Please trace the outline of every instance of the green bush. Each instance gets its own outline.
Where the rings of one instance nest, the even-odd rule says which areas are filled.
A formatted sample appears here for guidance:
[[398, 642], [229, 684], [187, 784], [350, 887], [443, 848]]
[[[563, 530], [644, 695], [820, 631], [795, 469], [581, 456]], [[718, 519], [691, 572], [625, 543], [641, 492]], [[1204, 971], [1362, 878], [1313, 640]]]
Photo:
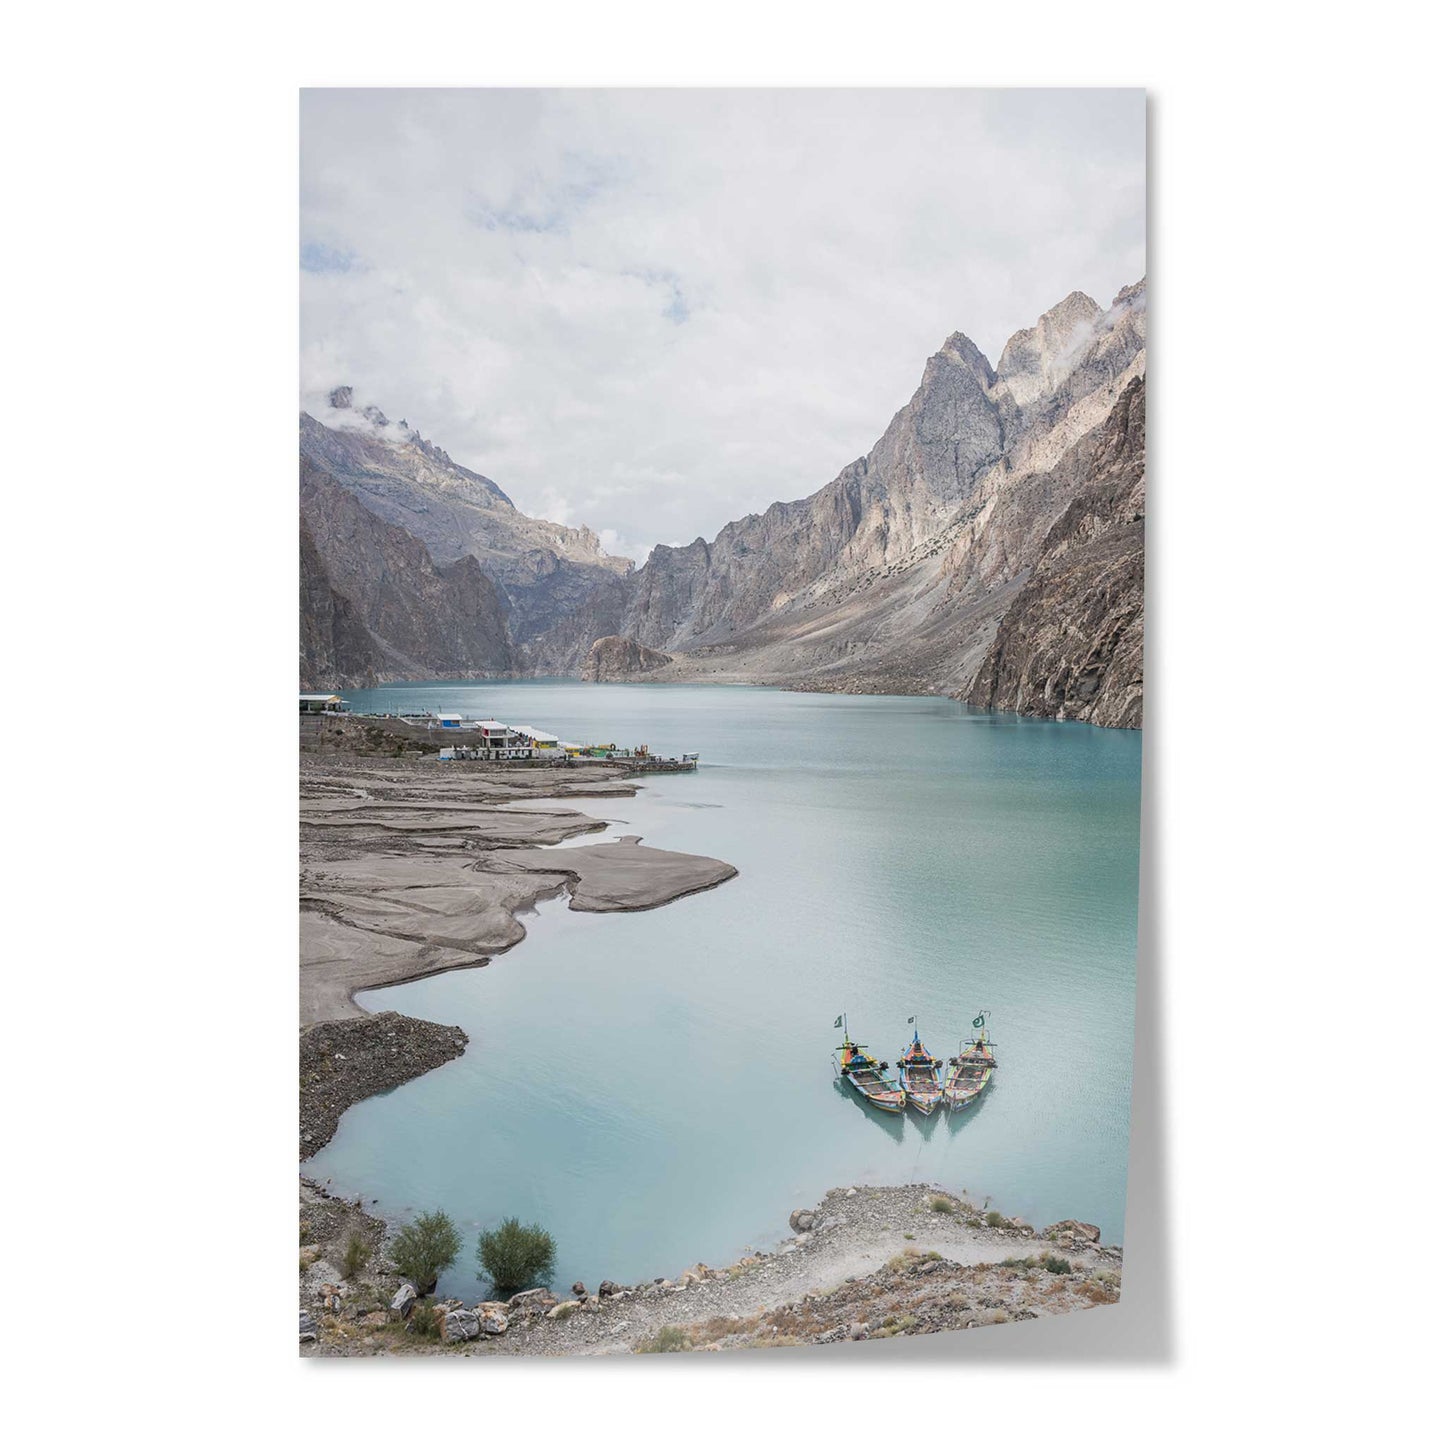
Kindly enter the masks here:
[[370, 1259], [372, 1251], [371, 1246], [365, 1235], [359, 1232], [352, 1232], [346, 1242], [343, 1258], [342, 1271], [344, 1279], [352, 1280]]
[[441, 1339], [444, 1313], [441, 1307], [419, 1299], [412, 1309], [405, 1323], [404, 1333], [426, 1339]]
[[985, 1222], [989, 1227], [996, 1228], [1000, 1227], [1006, 1224], [1007, 1220], [1002, 1214], [995, 1210], [990, 1210], [985, 1216]]
[[508, 1217], [497, 1229], [484, 1232], [479, 1236], [476, 1253], [480, 1269], [478, 1278], [489, 1276], [498, 1290], [516, 1291], [524, 1288], [539, 1278], [549, 1275], [554, 1265], [556, 1248], [554, 1238], [538, 1224], [523, 1225], [516, 1217]]
[[943, 1214], [953, 1214], [956, 1210], [956, 1206], [952, 1200], [941, 1194], [930, 1197], [929, 1206], [933, 1212]]
[[403, 1227], [392, 1242], [390, 1251], [392, 1262], [400, 1273], [411, 1282], [422, 1296], [435, 1290], [439, 1274], [455, 1260], [461, 1241], [454, 1224], [442, 1210], [436, 1210], [418, 1216], [413, 1222]]
[[635, 1353], [663, 1353], [687, 1351], [691, 1349], [691, 1342], [684, 1330], [677, 1326], [667, 1325], [662, 1328], [657, 1335], [637, 1345], [635, 1349]]
[[1073, 1272], [1071, 1264], [1068, 1260], [1050, 1254], [1045, 1256], [1043, 1261], [1045, 1269], [1052, 1274], [1069, 1274]]

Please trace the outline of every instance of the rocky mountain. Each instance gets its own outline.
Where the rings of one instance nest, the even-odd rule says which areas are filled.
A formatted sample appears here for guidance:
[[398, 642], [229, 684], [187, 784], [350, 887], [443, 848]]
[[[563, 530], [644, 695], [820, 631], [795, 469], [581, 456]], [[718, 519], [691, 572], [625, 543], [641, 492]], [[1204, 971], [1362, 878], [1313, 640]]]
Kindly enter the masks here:
[[947, 693], [987, 706], [1136, 727], [1142, 715], [1142, 576], [1146, 283], [1124, 288], [1107, 309], [1076, 291], [1009, 338], [995, 367], [968, 337], [956, 331], [927, 362], [918, 388], [871, 449], [814, 494], [729, 523], [714, 539], [655, 548], [643, 568], [604, 554], [594, 533], [525, 517], [494, 482], [459, 465], [413, 430], [335, 390], [323, 422], [303, 413], [303, 655], [332, 668], [334, 685], [370, 675], [421, 677], [506, 670], [610, 679], [763, 683], [823, 691]]
[[[1008, 340], [995, 369], [967, 336], [955, 332], [927, 363], [919, 387], [870, 452], [813, 495], [731, 523], [710, 543], [701, 538], [683, 547], [658, 546], [638, 573], [605, 579], [573, 612], [523, 647], [523, 660], [532, 671], [578, 673], [597, 638], [619, 636], [675, 656], [656, 679], [766, 682], [820, 690], [971, 693], [1002, 620], [1040, 562], [1055, 523], [1090, 482], [1101, 435], [1117, 400], [1144, 373], [1147, 290], [1143, 281], [1121, 291], [1107, 310], [1077, 291]], [[1112, 674], [1088, 710], [1100, 722], [1116, 715]]]
[[673, 661], [669, 655], [644, 646], [632, 639], [616, 636], [605, 636], [593, 642], [581, 670], [582, 680], [596, 682], [625, 681], [651, 672]]
[[415, 536], [376, 517], [332, 476], [303, 456], [301, 467], [301, 604], [300, 681], [302, 689], [366, 686], [378, 681], [434, 676], [473, 677], [512, 672], [516, 662], [507, 630], [505, 604], [474, 558], [468, 555], [442, 567]]
[[489, 479], [461, 466], [403, 422], [393, 423], [375, 407], [356, 408], [351, 387], [334, 389], [322, 420], [303, 412], [300, 421], [300, 456], [335, 481], [372, 514], [421, 540], [434, 562], [444, 567], [470, 555], [505, 600], [510, 639], [523, 642], [577, 611], [597, 584], [632, 572], [632, 562], [605, 554], [594, 532], [528, 517]]
[[1037, 564], [1005, 614], [967, 699], [973, 704], [1031, 715], [1084, 720], [1109, 726], [1140, 727], [1143, 719], [1143, 653], [1145, 390], [1142, 376], [1131, 381], [1113, 408], [1079, 494], [1065, 508], [1045, 537]]

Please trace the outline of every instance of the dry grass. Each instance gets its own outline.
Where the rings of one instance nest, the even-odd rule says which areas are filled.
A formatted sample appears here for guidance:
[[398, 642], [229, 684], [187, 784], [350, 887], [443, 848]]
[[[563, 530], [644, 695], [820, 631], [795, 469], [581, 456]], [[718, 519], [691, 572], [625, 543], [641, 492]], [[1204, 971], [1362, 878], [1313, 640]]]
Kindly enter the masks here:
[[686, 1331], [677, 1326], [665, 1325], [651, 1338], [638, 1344], [635, 1348], [634, 1353], [661, 1353], [684, 1352], [691, 1350], [693, 1344]]

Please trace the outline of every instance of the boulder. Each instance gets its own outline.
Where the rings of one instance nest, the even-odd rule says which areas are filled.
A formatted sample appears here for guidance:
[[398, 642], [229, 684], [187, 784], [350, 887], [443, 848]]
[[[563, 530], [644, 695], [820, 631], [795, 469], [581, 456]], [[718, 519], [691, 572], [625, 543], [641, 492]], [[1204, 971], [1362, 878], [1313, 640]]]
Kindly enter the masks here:
[[418, 1297], [415, 1287], [409, 1282], [403, 1282], [393, 1297], [389, 1309], [399, 1314], [402, 1319], [408, 1317]]
[[812, 1230], [816, 1221], [816, 1215], [814, 1211], [803, 1209], [794, 1209], [789, 1218], [789, 1224], [791, 1229], [798, 1233], [803, 1233]]
[[299, 1339], [301, 1343], [316, 1342], [317, 1338], [317, 1324], [307, 1311], [301, 1310], [299, 1314]]
[[850, 1340], [858, 1341], [867, 1339], [869, 1334], [868, 1324], [861, 1321], [856, 1321], [849, 1327], [848, 1336]]
[[1047, 1237], [1059, 1239], [1070, 1237], [1090, 1243], [1098, 1243], [1101, 1236], [1100, 1227], [1075, 1220], [1065, 1220], [1049, 1226], [1044, 1232]]
[[478, 1311], [478, 1317], [480, 1332], [487, 1335], [500, 1335], [506, 1332], [509, 1322], [506, 1314], [496, 1310]]
[[623, 1287], [616, 1283], [610, 1280], [603, 1280], [598, 1287], [598, 1293], [599, 1297], [610, 1297], [622, 1293]]
[[442, 1322], [443, 1338], [448, 1343], [458, 1343], [477, 1338], [481, 1332], [481, 1325], [477, 1312], [467, 1309], [450, 1310], [444, 1317]]
[[586, 1285], [581, 1281], [575, 1281], [571, 1287], [572, 1294], [580, 1298], [585, 1297], [589, 1292]]
[[543, 1312], [550, 1309], [558, 1303], [557, 1297], [545, 1288], [536, 1288], [515, 1294], [507, 1303], [508, 1310], [524, 1312]]

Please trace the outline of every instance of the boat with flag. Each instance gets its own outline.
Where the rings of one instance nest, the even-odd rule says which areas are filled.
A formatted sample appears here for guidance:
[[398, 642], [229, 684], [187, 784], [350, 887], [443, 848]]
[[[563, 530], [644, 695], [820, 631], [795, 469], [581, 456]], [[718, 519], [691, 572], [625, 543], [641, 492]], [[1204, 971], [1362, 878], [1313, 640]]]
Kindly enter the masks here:
[[870, 1104], [888, 1113], [902, 1113], [905, 1106], [905, 1097], [902, 1089], [887, 1077], [887, 1067], [866, 1052], [866, 1046], [853, 1043], [848, 1034], [846, 1015], [839, 1015], [833, 1026], [844, 1030], [844, 1043], [835, 1051], [842, 1055], [836, 1066], [842, 1079], [850, 1085]]
[[987, 1033], [985, 1010], [972, 1021], [976, 1034], [972, 1041], [961, 1041], [958, 1055], [949, 1059], [942, 1087], [943, 1100], [951, 1112], [967, 1107], [976, 1100], [987, 1086], [997, 1065], [997, 1060]]
[[[943, 1062], [931, 1055], [921, 1041], [915, 1025], [912, 1041], [898, 1061], [899, 1080], [907, 1101], [925, 1115], [931, 1114], [942, 1099], [942, 1088], [939, 1077]], [[910, 1016], [909, 1023], [916, 1024], [916, 1018]]]

